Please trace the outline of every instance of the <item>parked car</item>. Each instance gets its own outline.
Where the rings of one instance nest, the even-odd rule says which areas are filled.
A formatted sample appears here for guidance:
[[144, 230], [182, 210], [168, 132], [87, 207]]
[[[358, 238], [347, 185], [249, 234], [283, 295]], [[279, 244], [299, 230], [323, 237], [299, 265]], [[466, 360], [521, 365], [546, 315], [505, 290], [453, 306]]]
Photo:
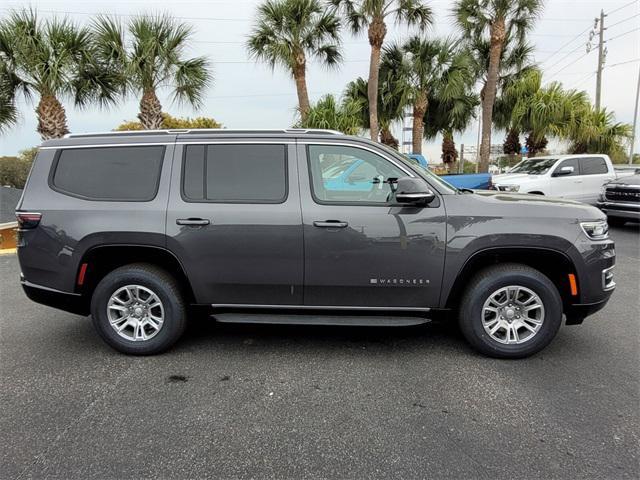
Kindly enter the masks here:
[[[226, 130], [164, 131], [68, 135], [63, 139], [45, 141], [40, 148], [16, 214], [20, 225], [18, 253], [23, 289], [31, 300], [83, 315], [91, 313], [97, 331], [114, 349], [131, 354], [151, 354], [165, 351], [182, 335], [190, 309], [204, 310], [220, 322], [246, 322], [398, 326], [419, 324], [455, 312], [465, 338], [482, 353], [498, 357], [525, 357], [542, 349], [553, 339], [565, 314], [568, 324], [576, 324], [605, 305], [613, 291], [614, 243], [608, 238], [606, 216], [597, 208], [574, 202], [500, 192], [459, 191], [396, 152], [366, 139], [313, 130], [236, 131]], [[341, 173], [356, 165], [368, 179], [368, 189], [342, 189], [327, 181], [338, 165]]]
[[609, 225], [623, 226], [627, 221], [640, 221], [640, 174], [635, 174], [612, 181], [603, 186], [597, 205], [607, 216]]
[[522, 161], [515, 166], [506, 174], [496, 175], [492, 178], [492, 189], [503, 191], [537, 194], [569, 199], [595, 205], [603, 185], [617, 178], [610, 158], [606, 155], [583, 154], [581, 155], [559, 155], [529, 158]]
[[[463, 174], [457, 174], [440, 175], [440, 177], [451, 185], [459, 189], [475, 189], [484, 190], [488, 189], [491, 183], [491, 174], [487, 173]], [[423, 168], [428, 169], [428, 163], [424, 156], [417, 154], [408, 154], [407, 156], [417, 164]]]

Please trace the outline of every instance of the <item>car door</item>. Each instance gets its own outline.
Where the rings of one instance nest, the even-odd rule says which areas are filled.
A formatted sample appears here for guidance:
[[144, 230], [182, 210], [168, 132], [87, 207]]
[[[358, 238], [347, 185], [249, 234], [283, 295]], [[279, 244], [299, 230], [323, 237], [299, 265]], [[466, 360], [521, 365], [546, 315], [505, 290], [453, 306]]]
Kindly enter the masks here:
[[581, 175], [583, 180], [583, 190], [580, 200], [586, 203], [595, 205], [602, 187], [607, 182], [613, 177], [610, 173], [606, 160], [602, 157], [582, 157], [580, 160]]
[[179, 258], [191, 282], [197, 302], [202, 304], [295, 305], [302, 303], [303, 263], [302, 228], [294, 140], [283, 141], [259, 139], [241, 141], [217, 139], [190, 141], [185, 134], [177, 145], [166, 224], [167, 246]]
[[[304, 232], [305, 267], [304, 280], [304, 305], [324, 307], [397, 308], [429, 308], [437, 305], [444, 261], [446, 227], [444, 204], [440, 197], [426, 207], [392, 205], [387, 201], [391, 190], [389, 179], [417, 175], [398, 160], [371, 145], [299, 140], [298, 152]], [[333, 184], [327, 174], [341, 162], [346, 170], [357, 164], [357, 182], [361, 187], [361, 173], [367, 175], [368, 189], [359, 188], [346, 191]]]
[[[579, 201], [583, 191], [583, 179], [580, 174], [580, 167], [578, 158], [569, 158], [561, 161], [554, 169], [551, 174], [551, 195], [555, 197], [565, 198]], [[569, 173], [562, 173], [563, 167], [572, 167], [573, 171]]]

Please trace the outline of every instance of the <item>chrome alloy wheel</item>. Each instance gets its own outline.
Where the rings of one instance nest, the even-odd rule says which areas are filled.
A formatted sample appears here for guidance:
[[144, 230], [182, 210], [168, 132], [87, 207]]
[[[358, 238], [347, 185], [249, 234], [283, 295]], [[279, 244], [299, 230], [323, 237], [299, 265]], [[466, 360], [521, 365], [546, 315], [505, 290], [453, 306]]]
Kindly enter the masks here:
[[504, 344], [522, 344], [531, 340], [540, 330], [544, 321], [545, 313], [544, 306], [541, 299], [534, 291], [522, 286], [513, 285], [498, 289], [491, 294], [485, 302], [482, 311], [482, 324], [486, 333], [497, 342]]
[[161, 300], [151, 289], [138, 285], [127, 285], [115, 291], [109, 299], [107, 306], [107, 315], [110, 325], [118, 335], [130, 341], [145, 341], [154, 337], [161, 330], [164, 320], [164, 310]]

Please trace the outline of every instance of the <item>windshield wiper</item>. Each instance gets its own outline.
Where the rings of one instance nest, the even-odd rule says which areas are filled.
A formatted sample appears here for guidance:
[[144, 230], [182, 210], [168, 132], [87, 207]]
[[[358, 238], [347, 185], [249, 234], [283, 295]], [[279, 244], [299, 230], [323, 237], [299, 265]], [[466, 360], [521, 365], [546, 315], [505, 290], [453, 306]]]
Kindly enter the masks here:
[[465, 188], [458, 188], [458, 191], [462, 193], [473, 193], [475, 192], [471, 189]]

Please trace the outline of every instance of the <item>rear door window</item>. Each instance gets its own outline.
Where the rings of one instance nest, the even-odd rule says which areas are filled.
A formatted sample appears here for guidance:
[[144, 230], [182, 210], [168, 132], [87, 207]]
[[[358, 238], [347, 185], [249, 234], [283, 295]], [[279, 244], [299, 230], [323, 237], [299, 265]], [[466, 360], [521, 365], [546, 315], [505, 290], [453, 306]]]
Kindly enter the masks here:
[[198, 201], [224, 203], [281, 203], [286, 200], [287, 190], [286, 146], [270, 144], [212, 144], [210, 145], [189, 145], [185, 146], [182, 186], [183, 197], [187, 201]]
[[91, 200], [116, 201], [149, 201], [156, 197], [165, 146], [127, 146], [125, 147], [99, 147], [64, 149], [59, 152], [51, 179], [51, 187], [62, 193]]
[[601, 157], [592, 157], [588, 158], [581, 158], [581, 175], [591, 175], [604, 174], [608, 173], [608, 168], [605, 159]]

